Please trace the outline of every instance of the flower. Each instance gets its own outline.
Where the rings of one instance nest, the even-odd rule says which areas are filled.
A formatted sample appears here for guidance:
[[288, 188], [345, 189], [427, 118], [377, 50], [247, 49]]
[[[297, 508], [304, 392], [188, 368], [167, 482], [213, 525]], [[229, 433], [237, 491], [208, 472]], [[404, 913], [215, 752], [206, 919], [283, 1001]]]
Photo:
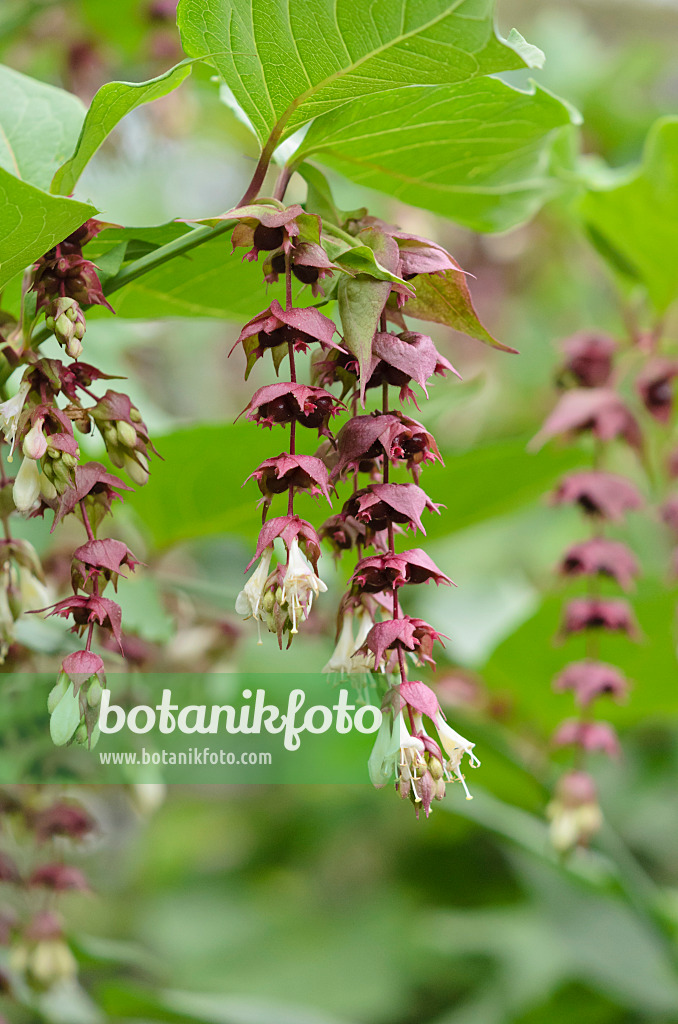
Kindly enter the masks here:
[[579, 387], [592, 388], [605, 386], [610, 380], [616, 343], [610, 336], [590, 331], [581, 331], [567, 339], [561, 345], [566, 359], [561, 374], [561, 380], [564, 384], [570, 375]]
[[374, 593], [395, 588], [407, 583], [420, 584], [434, 580], [436, 584], [454, 585], [452, 580], [442, 572], [422, 549], [417, 548], [398, 553], [370, 556], [362, 559], [357, 565], [351, 579], [363, 592]]
[[271, 200], [269, 205], [262, 202], [236, 208], [227, 212], [221, 219], [236, 219], [240, 222], [233, 231], [232, 239], [233, 251], [238, 247], [251, 247], [249, 251], [243, 256], [243, 260], [256, 261], [260, 251], [272, 251], [282, 246], [285, 251], [290, 251], [293, 239], [300, 233], [297, 218], [305, 216], [302, 207], [295, 204], [286, 208], [276, 200]]
[[0, 428], [3, 432], [6, 441], [11, 443], [10, 451], [7, 459], [8, 463], [12, 461], [19, 419], [28, 394], [31, 389], [31, 381], [22, 381], [17, 394], [0, 405]]
[[600, 628], [610, 632], [622, 632], [634, 640], [639, 640], [639, 630], [631, 608], [625, 600], [615, 599], [579, 598], [570, 601], [566, 607], [562, 629], [563, 634], [575, 634], [586, 630]]
[[576, 746], [587, 752], [603, 752], [609, 757], [615, 759], [620, 756], [621, 750], [615, 730], [609, 723], [598, 721], [586, 721], [579, 719], [568, 719], [560, 724], [553, 737], [553, 743], [555, 747], [570, 746]]
[[40, 495], [40, 474], [37, 462], [31, 458], [25, 457], [22, 462], [13, 484], [13, 498], [16, 509], [20, 512], [27, 513], [33, 508]]
[[550, 820], [550, 840], [555, 849], [561, 852], [565, 852], [580, 844], [587, 844], [602, 825], [602, 816], [597, 798], [596, 788], [591, 776], [584, 772], [572, 771], [563, 776], [558, 782], [554, 800], [547, 806], [547, 815]]
[[424, 510], [439, 512], [440, 506], [432, 502], [426, 493], [415, 483], [384, 483], [371, 485], [355, 492], [343, 507], [342, 512], [370, 526], [372, 530], [377, 531], [387, 528], [389, 522], [403, 524], [414, 531], [418, 529], [425, 535], [426, 531], [420, 518]]
[[577, 389], [565, 392], [537, 435], [530, 444], [532, 450], [537, 449], [550, 438], [560, 434], [571, 436], [589, 430], [599, 441], [609, 441], [621, 437], [639, 452], [642, 448], [642, 435], [637, 421], [616, 392], [605, 388], [592, 388], [590, 389]]
[[22, 448], [24, 456], [37, 461], [43, 457], [47, 450], [48, 444], [43, 431], [44, 417], [40, 416], [36, 420], [24, 438]]
[[259, 633], [258, 644], [262, 644], [260, 626], [263, 617], [260, 612], [265, 594], [266, 583], [269, 575], [269, 568], [273, 553], [273, 548], [266, 548], [261, 556], [259, 564], [254, 572], [236, 598], [235, 611], [245, 619], [252, 617], [257, 620]]
[[344, 404], [323, 388], [307, 386], [293, 382], [280, 382], [259, 388], [244, 411], [247, 415], [247, 419], [254, 420], [264, 427], [271, 427], [274, 423], [283, 425], [295, 421], [309, 428], [317, 428], [319, 435], [332, 436], [327, 426], [330, 417], [338, 414]]
[[595, 698], [604, 694], [608, 694], [618, 700], [623, 698], [626, 694], [628, 687], [627, 681], [618, 669], [608, 664], [591, 660], [570, 663], [553, 681], [553, 687], [556, 692], [573, 691], [577, 702], [582, 708], [590, 705]]
[[306, 490], [313, 496], [322, 494], [331, 506], [331, 500], [328, 488], [329, 484], [327, 468], [321, 460], [313, 456], [282, 453], [283, 454], [264, 460], [246, 480], [255, 478], [263, 497], [260, 503], [270, 507], [273, 496], [289, 490], [295, 491]]
[[[362, 653], [361, 649], [364, 645], [364, 638], [372, 628], [373, 622], [366, 610], [358, 608], [355, 613], [349, 609], [345, 612], [341, 629], [337, 641], [335, 649], [329, 660], [322, 671], [326, 673], [336, 672], [350, 675], [361, 674], [372, 671], [374, 667], [374, 659], [371, 655]], [[354, 638], [353, 629], [355, 619], [358, 623], [358, 636]]]
[[646, 408], [651, 415], [660, 422], [666, 424], [670, 420], [674, 404], [674, 389], [672, 385], [674, 379], [678, 374], [678, 360], [661, 357], [656, 357], [648, 362], [636, 381], [636, 388]]
[[327, 586], [315, 573], [312, 567], [300, 549], [298, 539], [294, 537], [289, 547], [287, 567], [282, 581], [282, 601], [288, 604], [292, 625], [291, 634], [297, 633], [297, 621], [299, 617], [307, 619], [313, 603], [313, 599], [323, 592], [327, 591]]
[[599, 574], [611, 577], [626, 591], [632, 587], [634, 578], [638, 573], [638, 564], [632, 552], [622, 543], [600, 537], [596, 537], [570, 547], [564, 556], [560, 566], [560, 573], [569, 576], [592, 575]]
[[[263, 356], [266, 349], [274, 350], [276, 369], [292, 343], [295, 351], [305, 352], [310, 344], [317, 342], [324, 348], [339, 348], [332, 340], [337, 329], [334, 322], [314, 308], [294, 308], [285, 310], [275, 299], [269, 307], [250, 320], [243, 328], [229, 355], [241, 344], [247, 357], [246, 380], [257, 359]], [[276, 351], [281, 354], [276, 358]]]
[[435, 663], [431, 655], [434, 641], [438, 639], [442, 644], [441, 635], [428, 624], [422, 620], [404, 616], [394, 619], [390, 619], [373, 625], [366, 636], [361, 649], [366, 655], [369, 650], [374, 656], [376, 668], [383, 662], [385, 666], [389, 659], [389, 653], [398, 649], [414, 652], [420, 663], [429, 662], [433, 667]]
[[578, 504], [586, 514], [614, 521], [621, 521], [627, 511], [639, 509], [643, 503], [641, 496], [633, 484], [623, 477], [609, 473], [594, 471], [585, 471], [566, 476], [559, 484], [551, 499], [554, 504]]
[[332, 479], [338, 478], [348, 470], [363, 469], [367, 460], [379, 459], [385, 455], [394, 463], [401, 459], [407, 459], [408, 468], [412, 468], [425, 461], [443, 461], [434, 438], [421, 423], [401, 413], [359, 415], [347, 421], [337, 436], [339, 458], [332, 471]]
[[480, 762], [473, 752], [475, 744], [467, 740], [450, 727], [442, 716], [442, 712], [438, 711], [433, 720], [442, 746], [449, 758], [443, 763], [447, 774], [454, 774], [462, 784], [465, 791], [467, 800], [471, 800], [472, 798], [460, 769], [461, 762], [463, 755], [467, 754], [471, 767], [480, 767]]

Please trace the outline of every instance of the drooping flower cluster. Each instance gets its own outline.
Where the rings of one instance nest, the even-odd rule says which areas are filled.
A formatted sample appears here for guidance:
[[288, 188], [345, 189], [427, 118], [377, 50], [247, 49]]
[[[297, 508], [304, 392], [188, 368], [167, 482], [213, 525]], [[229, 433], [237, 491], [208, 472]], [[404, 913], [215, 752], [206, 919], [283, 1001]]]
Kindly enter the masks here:
[[68, 894], [90, 892], [88, 881], [81, 868], [70, 862], [78, 849], [83, 847], [96, 832], [97, 823], [81, 803], [72, 799], [50, 795], [47, 788], [22, 786], [0, 791], [0, 809], [6, 829], [4, 837], [12, 836], [12, 850], [0, 847], [0, 881], [3, 891], [0, 907], [0, 945], [6, 948], [8, 973], [0, 972], [5, 998], [18, 997], [25, 987], [34, 993], [45, 993], [75, 979], [79, 967], [67, 939], [60, 904]]
[[[18, 324], [3, 352], [13, 366], [24, 369], [16, 394], [0, 405], [0, 429], [9, 448], [5, 461], [11, 465], [18, 451], [22, 460], [13, 481], [2, 470], [3, 578], [0, 594], [1, 644], [4, 659], [13, 640], [13, 623], [20, 613], [40, 611], [72, 620], [72, 632], [86, 635], [85, 649], [68, 656], [49, 699], [52, 737], [57, 744], [95, 742], [97, 709], [105, 677], [102, 659], [90, 650], [95, 628], [110, 636], [122, 651], [121, 608], [104, 591], [139, 563], [123, 543], [114, 539], [96, 540], [96, 531], [114, 502], [130, 487], [98, 462], [83, 462], [75, 431], [86, 435], [95, 428], [100, 433], [112, 464], [125, 470], [134, 483], [142, 486], [149, 477], [149, 456], [154, 450], [141, 415], [126, 394], [109, 389], [100, 397], [90, 389], [98, 382], [112, 377], [81, 359], [86, 322], [83, 306], [106, 303], [95, 264], [83, 256], [82, 247], [107, 226], [90, 220], [36, 263], [23, 304], [24, 318], [29, 316], [31, 290], [35, 295], [38, 310], [31, 322]], [[67, 514], [76, 516], [85, 528], [86, 542], [74, 551], [71, 568], [72, 595], [47, 608], [48, 597], [40, 564], [30, 545], [11, 536], [10, 515], [43, 516], [48, 509], [54, 513], [53, 530]], [[44, 311], [46, 323], [72, 361], [40, 356], [30, 344], [31, 335]]]
[[[290, 427], [289, 449], [263, 462], [252, 474], [262, 495], [264, 521], [255, 556], [259, 563], [238, 597], [236, 611], [261, 623], [289, 644], [325, 585], [316, 573], [321, 540], [327, 540], [337, 558], [354, 551], [357, 562], [339, 606], [336, 647], [324, 671], [351, 676], [360, 688], [368, 678], [383, 696], [383, 721], [370, 763], [371, 780], [380, 787], [395, 776], [397, 791], [428, 815], [433, 799], [442, 799], [447, 782], [458, 780], [466, 787], [460, 764], [464, 755], [476, 766], [473, 746], [446, 724], [434, 692], [425, 683], [408, 681], [407, 662], [434, 669], [434, 646], [444, 638], [433, 626], [400, 610], [402, 586], [453, 583], [419, 546], [396, 552], [395, 536], [425, 531], [424, 515], [440, 510], [419, 485], [421, 469], [442, 457], [433, 436], [422, 423], [390, 404], [391, 389], [396, 388], [399, 400], [416, 402], [415, 384], [427, 398], [432, 377], [458, 373], [429, 337], [406, 327], [405, 315], [434, 321], [440, 318], [425, 284], [434, 274], [454, 289], [475, 317], [462, 270], [442, 246], [361, 214], [332, 226], [299, 205], [285, 208], [280, 201], [262, 200], [224, 215], [238, 219], [232, 245], [249, 247], [244, 259], [255, 261], [262, 250], [265, 281], [286, 278], [286, 308], [274, 301], [244, 327], [237, 341], [246, 354], [246, 376], [269, 349], [277, 373], [288, 358], [291, 380], [258, 388], [244, 412], [263, 428]], [[349, 489], [341, 507], [316, 530], [294, 514], [294, 495], [301, 490], [327, 499], [342, 486]], [[293, 277], [338, 303], [342, 331], [316, 308], [296, 308], [292, 301]], [[297, 449], [299, 425], [317, 432], [323, 440], [314, 455], [301, 455]], [[312, 382], [306, 386], [296, 379], [295, 354], [312, 348]], [[287, 499], [287, 513], [267, 521], [267, 513], [280, 494]], [[394, 482], [389, 478], [396, 468], [411, 474], [412, 482]], [[366, 399], [377, 392], [378, 408], [366, 411]], [[333, 420], [347, 410], [348, 418], [336, 433]], [[286, 557], [278, 562], [273, 542], [281, 541]], [[437, 739], [425, 733], [424, 716], [434, 725]]]
[[615, 759], [620, 753], [619, 741], [612, 724], [592, 718], [594, 705], [601, 698], [624, 701], [630, 685], [621, 670], [602, 659], [604, 637], [616, 633], [636, 642], [641, 634], [629, 601], [616, 595], [612, 589], [630, 592], [640, 571], [637, 559], [624, 542], [608, 536], [609, 527], [623, 523], [627, 514], [641, 508], [644, 500], [632, 481], [604, 469], [606, 448], [622, 442], [638, 454], [643, 450], [643, 434], [639, 419], [614, 386], [616, 342], [604, 334], [581, 332], [563, 343], [565, 360], [558, 379], [566, 389], [538, 436], [539, 442], [561, 434], [572, 440], [579, 435], [592, 438], [590, 468], [566, 475], [551, 496], [552, 504], [577, 506], [589, 527], [589, 536], [569, 546], [557, 567], [561, 578], [582, 582], [584, 591], [565, 603], [560, 632], [562, 640], [578, 635], [584, 638], [584, 657], [565, 666], [553, 681], [554, 691], [573, 695], [577, 715], [562, 722], [553, 736], [554, 747], [575, 749], [574, 768], [560, 779], [548, 810], [553, 844], [562, 851], [588, 842], [601, 824], [594, 780], [583, 767], [586, 755], [598, 752]]

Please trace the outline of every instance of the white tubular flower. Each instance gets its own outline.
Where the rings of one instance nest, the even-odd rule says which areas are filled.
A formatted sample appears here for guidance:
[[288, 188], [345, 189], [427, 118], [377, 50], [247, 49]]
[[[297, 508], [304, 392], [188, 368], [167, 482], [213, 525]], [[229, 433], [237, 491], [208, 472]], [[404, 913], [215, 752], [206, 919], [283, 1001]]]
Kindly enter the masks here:
[[327, 590], [325, 583], [315, 574], [311, 565], [300, 550], [298, 541], [296, 537], [291, 542], [288, 553], [288, 561], [282, 585], [282, 603], [287, 603], [292, 624], [291, 634], [298, 633], [297, 624], [298, 618], [306, 619], [311, 609], [314, 597]]
[[26, 435], [24, 439], [22, 448], [24, 456], [37, 461], [44, 456], [48, 445], [42, 429], [44, 421], [44, 417], [39, 417]]
[[353, 669], [351, 658], [356, 646], [353, 634], [353, 612], [347, 611], [344, 616], [342, 627], [334, 652], [322, 670], [325, 673], [333, 673], [337, 672], [343, 674], [350, 673]]
[[421, 801], [421, 796], [417, 788], [416, 783], [421, 774], [425, 771], [427, 766], [423, 755], [425, 748], [422, 740], [411, 735], [405, 721], [402, 710], [396, 720], [393, 732], [393, 739], [399, 754], [398, 769], [399, 779], [411, 785], [417, 802]]
[[12, 462], [19, 418], [31, 386], [30, 382], [26, 381], [21, 384], [17, 394], [0, 405], [0, 428], [3, 432], [6, 441], [11, 443], [8, 461]]
[[[262, 605], [265, 594], [265, 587], [269, 574], [269, 568], [273, 553], [273, 548], [267, 548], [262, 555], [257, 568], [238, 595], [235, 604], [236, 613], [246, 619], [252, 617], [256, 618], [260, 630], [259, 624], [262, 618]], [[258, 643], [262, 644], [260, 632]]]
[[23, 513], [30, 511], [40, 496], [40, 475], [37, 462], [30, 458], [24, 458], [15, 479], [13, 487], [13, 498], [16, 509]]
[[47, 587], [29, 570], [23, 567], [19, 567], [19, 586], [21, 598], [21, 603], [23, 612], [33, 611], [44, 608], [50, 603], [50, 597]]
[[[371, 618], [361, 608], [354, 614], [351, 610], [345, 613], [341, 631], [334, 652], [322, 671], [326, 673], [341, 673], [342, 675], [361, 674], [372, 671], [374, 666], [373, 654], [364, 655], [356, 653], [363, 644], [367, 635], [373, 624]], [[353, 637], [353, 625], [356, 618], [359, 623], [357, 638]]]
[[[358, 608], [356, 615], [359, 624], [355, 641], [354, 652], [357, 652], [364, 644], [370, 631], [375, 623], [367, 611], [363, 608]], [[362, 673], [374, 671], [374, 655], [370, 652], [366, 654], [360, 654], [354, 653], [351, 659], [351, 667], [350, 672], [354, 673]]]
[[375, 743], [368, 762], [368, 771], [371, 782], [377, 788], [383, 788], [390, 780], [393, 774], [395, 762], [395, 754], [392, 743], [392, 722], [389, 714], [384, 714], [376, 738]]
[[433, 719], [442, 747], [449, 757], [444, 766], [446, 772], [454, 774], [462, 784], [465, 791], [467, 800], [473, 800], [460, 769], [461, 762], [463, 755], [467, 754], [471, 767], [480, 767], [480, 762], [473, 752], [475, 744], [465, 739], [447, 724], [439, 711]]

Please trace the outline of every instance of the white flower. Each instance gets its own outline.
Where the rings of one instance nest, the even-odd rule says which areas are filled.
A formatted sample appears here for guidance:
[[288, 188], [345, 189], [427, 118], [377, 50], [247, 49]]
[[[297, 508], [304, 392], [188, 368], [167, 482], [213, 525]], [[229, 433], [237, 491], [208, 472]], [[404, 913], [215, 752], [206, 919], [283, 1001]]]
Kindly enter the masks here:
[[472, 798], [460, 769], [461, 762], [463, 755], [467, 754], [471, 767], [480, 767], [480, 762], [473, 752], [475, 744], [465, 739], [447, 724], [439, 711], [433, 719], [442, 747], [448, 755], [448, 759], [444, 765], [445, 770], [448, 775], [452, 772], [461, 782], [465, 791], [467, 801]]
[[49, 604], [50, 598], [48, 590], [46, 586], [31, 571], [24, 567], [19, 567], [19, 585], [21, 597], [21, 603], [23, 612], [32, 611], [44, 608]]
[[554, 800], [546, 807], [546, 814], [550, 821], [549, 830], [549, 837], [554, 848], [560, 852], [567, 852], [579, 843], [585, 844], [598, 832], [602, 825], [602, 815], [599, 805], [595, 802], [586, 803], [579, 806], [568, 806], [559, 800]]
[[[269, 568], [273, 553], [273, 548], [267, 548], [262, 555], [257, 568], [238, 595], [235, 604], [236, 613], [246, 618], [254, 617], [259, 623], [262, 619], [262, 604], [265, 593], [265, 587], [269, 574]], [[262, 644], [260, 632], [258, 643]]]
[[31, 386], [30, 381], [26, 381], [21, 384], [17, 394], [0, 405], [0, 428], [4, 434], [5, 440], [11, 443], [8, 461], [12, 461], [18, 423], [22, 410]]
[[37, 462], [30, 458], [24, 458], [14, 481], [13, 490], [13, 498], [16, 509], [20, 512], [26, 512], [30, 511], [40, 496], [40, 475]]
[[421, 799], [416, 783], [427, 767], [424, 755], [425, 748], [422, 740], [410, 734], [402, 710], [396, 718], [392, 726], [388, 715], [384, 715], [368, 765], [370, 778], [374, 786], [381, 789], [390, 779], [397, 766], [398, 780], [410, 783], [417, 801]]
[[411, 783], [416, 800], [420, 802], [421, 798], [416, 786], [416, 782], [427, 766], [423, 756], [425, 748], [423, 741], [419, 738], [411, 735], [405, 721], [402, 710], [396, 720], [393, 734], [399, 755], [398, 769], [399, 779]]
[[377, 788], [381, 788], [387, 784], [392, 776], [395, 763], [395, 752], [392, 748], [392, 723], [388, 714], [384, 714], [368, 763], [368, 771], [371, 782]]
[[[364, 610], [359, 609], [355, 615], [350, 610], [345, 613], [341, 631], [334, 652], [322, 671], [326, 673], [359, 674], [372, 671], [374, 667], [373, 654], [360, 655], [356, 653], [364, 643], [367, 635], [372, 627], [373, 621]], [[354, 640], [353, 631], [354, 618], [359, 620], [358, 636]]]
[[312, 567], [301, 551], [296, 536], [291, 542], [288, 552], [288, 561], [282, 585], [282, 603], [287, 603], [292, 624], [291, 634], [297, 633], [297, 622], [298, 618], [306, 619], [311, 609], [314, 597], [327, 590], [327, 586], [314, 572]]
[[344, 674], [351, 672], [352, 668], [351, 657], [356, 648], [353, 632], [353, 612], [345, 612], [342, 627], [334, 652], [322, 670], [325, 673], [338, 672]]

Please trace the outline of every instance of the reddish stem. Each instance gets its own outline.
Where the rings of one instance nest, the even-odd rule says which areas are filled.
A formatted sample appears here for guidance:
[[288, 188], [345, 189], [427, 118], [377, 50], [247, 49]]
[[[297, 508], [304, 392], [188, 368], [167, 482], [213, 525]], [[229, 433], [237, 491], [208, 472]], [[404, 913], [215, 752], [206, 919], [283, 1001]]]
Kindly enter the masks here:
[[[292, 309], [291, 260], [289, 250], [285, 255], [286, 310]], [[288, 341], [288, 348], [290, 367], [290, 378], [292, 383], [296, 383], [296, 369], [294, 351], [294, 341]], [[292, 419], [290, 426], [290, 454], [294, 456], [296, 449], [296, 420]], [[288, 515], [294, 515], [294, 491], [290, 486], [288, 496]]]
[[[404, 651], [399, 646], [398, 651], [399, 668], [402, 682], [407, 681], [407, 675]], [[393, 607], [392, 616], [394, 620], [400, 618], [400, 610], [397, 589], [394, 585], [392, 592]], [[382, 386], [382, 410], [385, 415], [389, 410], [389, 396], [388, 385], [385, 381]], [[395, 554], [394, 533], [393, 523], [388, 521], [388, 541], [390, 554]], [[383, 457], [383, 483], [389, 483], [389, 456], [385, 453]], [[381, 323], [382, 332], [385, 329], [385, 316], [382, 314]], [[411, 727], [414, 731], [414, 722]]]
[[[88, 539], [91, 541], [95, 539], [84, 500], [83, 498], [79, 503], [83, 521]], [[89, 624], [88, 634], [86, 644], [86, 650], [90, 652], [94, 629], [94, 621]], [[99, 588], [98, 579], [94, 576], [92, 590], [94, 596], [98, 596], [99, 592]]]
[[286, 166], [284, 166], [281, 170], [274, 189], [273, 198], [282, 201], [291, 177], [292, 169]]

